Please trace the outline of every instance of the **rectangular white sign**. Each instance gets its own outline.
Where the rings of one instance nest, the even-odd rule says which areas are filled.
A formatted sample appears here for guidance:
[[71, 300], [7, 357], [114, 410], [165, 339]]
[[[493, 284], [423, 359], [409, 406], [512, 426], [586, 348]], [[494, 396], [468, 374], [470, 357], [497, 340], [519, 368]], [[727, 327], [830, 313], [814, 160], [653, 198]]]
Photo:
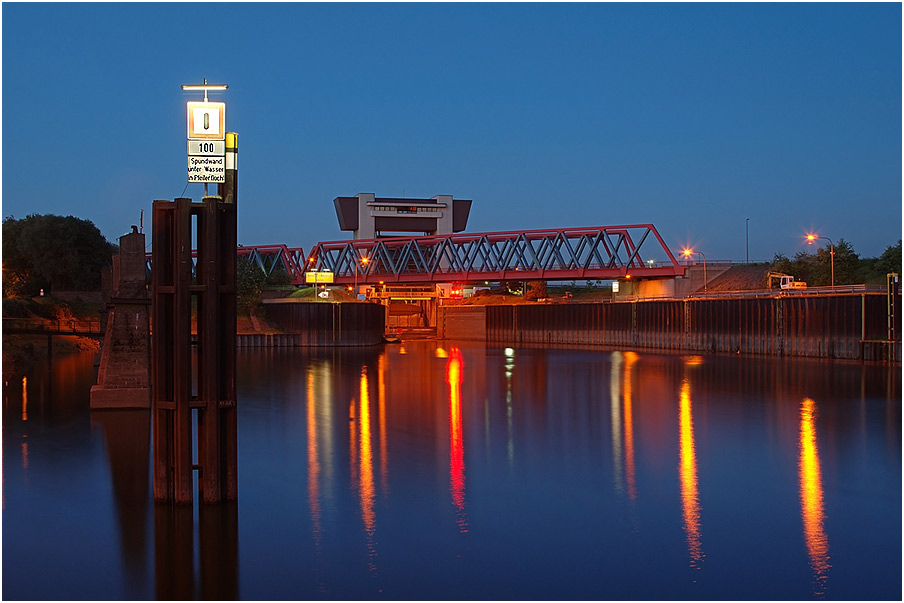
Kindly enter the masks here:
[[225, 183], [225, 157], [208, 157], [188, 156], [188, 183]]
[[188, 140], [188, 155], [203, 156], [225, 156], [225, 140]]

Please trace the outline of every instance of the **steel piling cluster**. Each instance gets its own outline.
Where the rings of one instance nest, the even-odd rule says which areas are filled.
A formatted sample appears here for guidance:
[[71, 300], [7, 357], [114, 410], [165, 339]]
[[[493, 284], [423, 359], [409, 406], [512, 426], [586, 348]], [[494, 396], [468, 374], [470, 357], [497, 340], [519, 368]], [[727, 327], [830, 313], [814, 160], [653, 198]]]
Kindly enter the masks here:
[[[885, 295], [863, 293], [851, 295], [733, 299], [680, 299], [601, 303], [583, 303], [442, 308], [439, 331], [441, 337], [479, 339], [501, 344], [586, 345], [642, 348], [681, 351], [845, 359], [901, 360], [900, 342], [887, 342], [887, 301]], [[894, 315], [900, 316], [900, 300], [898, 296]]]

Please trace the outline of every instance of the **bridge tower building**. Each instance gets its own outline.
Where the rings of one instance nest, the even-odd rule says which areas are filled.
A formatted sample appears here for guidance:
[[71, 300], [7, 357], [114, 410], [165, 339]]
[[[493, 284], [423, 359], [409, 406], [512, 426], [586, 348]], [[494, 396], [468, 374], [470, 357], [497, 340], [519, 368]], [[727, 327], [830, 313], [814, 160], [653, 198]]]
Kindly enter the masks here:
[[472, 200], [455, 199], [450, 195], [438, 195], [428, 199], [394, 198], [376, 198], [373, 193], [361, 193], [352, 197], [336, 197], [334, 203], [341, 230], [354, 232], [354, 240], [363, 239], [373, 239], [398, 233], [417, 233], [427, 235], [446, 235], [462, 232], [466, 228]]

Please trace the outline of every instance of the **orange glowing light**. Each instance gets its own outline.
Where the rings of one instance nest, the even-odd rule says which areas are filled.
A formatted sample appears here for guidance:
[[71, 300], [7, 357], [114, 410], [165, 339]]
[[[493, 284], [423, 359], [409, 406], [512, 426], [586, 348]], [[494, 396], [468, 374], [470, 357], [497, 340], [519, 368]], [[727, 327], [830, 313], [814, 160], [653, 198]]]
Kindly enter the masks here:
[[679, 468], [684, 529], [686, 533], [691, 568], [699, 568], [704, 555], [702, 551], [700, 533], [700, 510], [692, 415], [690, 382], [685, 378], [682, 382], [679, 397]]
[[363, 257], [361, 260], [362, 264], [366, 265], [369, 261], [369, 258], [367, 257]]
[[806, 397], [802, 402], [800, 414], [799, 471], [799, 482], [801, 510], [805, 540], [815, 580], [817, 596], [824, 594], [825, 583], [830, 566], [828, 539], [824, 528], [825, 514], [820, 462], [818, 454], [817, 437], [815, 424], [816, 404], [814, 400]]

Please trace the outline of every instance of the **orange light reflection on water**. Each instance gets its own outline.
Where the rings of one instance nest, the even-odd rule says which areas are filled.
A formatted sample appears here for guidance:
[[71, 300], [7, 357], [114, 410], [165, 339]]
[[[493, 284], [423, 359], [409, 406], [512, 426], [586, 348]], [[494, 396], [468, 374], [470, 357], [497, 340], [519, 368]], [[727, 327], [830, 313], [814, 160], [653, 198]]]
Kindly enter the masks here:
[[21, 417], [22, 421], [28, 421], [27, 412], [27, 406], [28, 402], [27, 391], [27, 377], [23, 376], [22, 381], [22, 413]]
[[802, 403], [800, 413], [799, 472], [800, 498], [804, 536], [816, 584], [814, 594], [818, 596], [824, 595], [827, 575], [829, 569], [828, 540], [824, 527], [825, 515], [820, 463], [819, 459], [815, 424], [816, 412], [816, 402], [809, 398], [805, 398]]
[[315, 546], [319, 550], [321, 533], [320, 480], [320, 466], [317, 435], [317, 419], [314, 390], [314, 372], [307, 372], [307, 410], [308, 468], [308, 496]]
[[375, 530], [375, 517], [374, 504], [375, 492], [370, 408], [369, 389], [367, 367], [363, 366], [361, 371], [359, 409], [358, 418], [360, 435], [359, 448], [359, 492], [361, 504], [362, 519], [368, 539], [368, 545], [370, 556], [375, 556], [373, 537]]
[[704, 556], [702, 550], [700, 528], [700, 510], [693, 424], [691, 392], [690, 381], [686, 377], [682, 380], [679, 397], [679, 447], [680, 455], [679, 468], [683, 517], [683, 526], [687, 536], [687, 541], [691, 567], [698, 569]]
[[457, 511], [457, 523], [461, 532], [467, 532], [468, 525], [465, 510], [465, 474], [464, 451], [461, 406], [461, 385], [463, 377], [463, 360], [460, 348], [454, 347], [449, 352], [446, 370], [447, 381], [449, 385], [450, 455], [450, 491], [453, 503]]
[[633, 365], [637, 362], [639, 357], [635, 352], [624, 352], [623, 406], [624, 428], [624, 445], [627, 492], [630, 500], [635, 501], [637, 496], [636, 487], [636, 474], [635, 461], [632, 399], [633, 395], [632, 380]]

